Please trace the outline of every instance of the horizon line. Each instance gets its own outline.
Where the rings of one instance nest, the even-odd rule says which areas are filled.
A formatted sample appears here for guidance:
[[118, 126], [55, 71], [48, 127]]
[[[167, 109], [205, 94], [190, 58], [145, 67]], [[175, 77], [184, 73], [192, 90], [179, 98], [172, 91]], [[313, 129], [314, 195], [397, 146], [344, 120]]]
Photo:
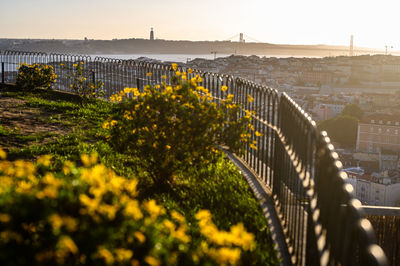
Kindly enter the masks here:
[[[223, 42], [236, 43], [234, 42], [240, 43], [239, 41], [223, 40], [188, 40], [180, 39], [182, 40], [161, 39], [157, 39], [151, 40], [147, 38], [134, 37], [132, 38], [124, 38], [102, 39], [95, 39], [87, 38], [87, 41], [109, 41], [132, 40], [136, 40], [159, 41], [171, 41], [194, 42]], [[284, 43], [280, 43], [258, 42], [250, 41], [243, 44], [261, 44], [278, 45], [285, 46], [283, 45], [292, 46], [329, 46], [344, 47], [348, 48], [350, 45], [336, 44], [296, 44]], [[85, 41], [85, 37], [80, 39], [72, 38], [40, 38], [18, 37], [0, 37], [0, 40], [52, 40], [81, 41]], [[385, 51], [385, 49], [381, 48], [368, 47], [364, 46], [354, 46], [354, 48], [363, 49], [368, 49], [378, 51]], [[392, 49], [391, 53], [395, 52], [399, 53], [400, 51], [393, 51]]]

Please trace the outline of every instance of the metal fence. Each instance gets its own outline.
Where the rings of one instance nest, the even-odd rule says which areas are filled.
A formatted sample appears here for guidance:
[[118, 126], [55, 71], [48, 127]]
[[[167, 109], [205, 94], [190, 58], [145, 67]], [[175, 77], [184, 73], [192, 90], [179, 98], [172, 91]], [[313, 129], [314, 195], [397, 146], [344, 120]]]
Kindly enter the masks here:
[[400, 207], [373, 206], [363, 206], [363, 208], [366, 213], [368, 218], [372, 224], [375, 231], [378, 242], [385, 252], [391, 265], [400, 265]]
[[[258, 150], [246, 147], [243, 159], [247, 164], [272, 191], [277, 210], [287, 239], [287, 245], [293, 264], [298, 265], [387, 265], [387, 258], [376, 240], [375, 234], [370, 222], [365, 218], [360, 202], [352, 196], [353, 187], [347, 183], [347, 177], [329, 139], [325, 133], [319, 133], [313, 120], [285, 93], [279, 94], [277, 90], [256, 84], [247, 80], [230, 76], [203, 72], [194, 70], [188, 77], [189, 79], [199, 74], [202, 78], [201, 85], [209, 90], [215, 99], [223, 99], [229, 94], [234, 94], [234, 102], [242, 106], [242, 116], [247, 109], [251, 112], [254, 129], [263, 135], [252, 133], [252, 140], [257, 141]], [[145, 63], [132, 60], [120, 60], [97, 57], [93, 59], [87, 56], [34, 53], [3, 51], [1, 55], [3, 82], [15, 83], [18, 63], [31, 63], [35, 62], [53, 65], [58, 77], [56, 88], [68, 91], [71, 73], [71, 64], [83, 62], [86, 76], [89, 81], [101, 80], [104, 84], [104, 90], [107, 97], [126, 87], [137, 87], [141, 89], [148, 84], [156, 84], [165, 81], [169, 83], [174, 72], [170, 65]], [[228, 86], [228, 91], [223, 91], [219, 88], [224, 85]], [[179, 68], [180, 72], [187, 70]], [[152, 76], [146, 76], [149, 71]]]

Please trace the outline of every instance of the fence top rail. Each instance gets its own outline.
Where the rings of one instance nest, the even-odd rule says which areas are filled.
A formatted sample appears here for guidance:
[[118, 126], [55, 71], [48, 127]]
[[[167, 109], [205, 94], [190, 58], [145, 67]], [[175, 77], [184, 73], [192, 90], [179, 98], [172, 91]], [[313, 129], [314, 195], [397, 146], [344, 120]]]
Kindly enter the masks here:
[[400, 216], [400, 207], [381, 206], [375, 206], [363, 205], [362, 207], [364, 211], [367, 215], [388, 216]]
[[44, 52], [35, 52], [25, 51], [9, 50], [5, 50], [1, 52], [1, 54], [6, 55], [26, 55], [41, 56], [45, 56], [48, 54]]

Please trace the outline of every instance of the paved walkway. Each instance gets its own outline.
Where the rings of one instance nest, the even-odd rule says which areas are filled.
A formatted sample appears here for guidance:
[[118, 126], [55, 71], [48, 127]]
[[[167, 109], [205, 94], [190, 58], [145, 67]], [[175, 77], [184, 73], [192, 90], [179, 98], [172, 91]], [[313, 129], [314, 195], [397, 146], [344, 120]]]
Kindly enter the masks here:
[[228, 151], [224, 150], [230, 160], [238, 167], [242, 174], [249, 184], [255, 196], [258, 200], [260, 204], [262, 210], [267, 220], [268, 224], [271, 234], [272, 238], [275, 242], [277, 244], [276, 249], [278, 253], [278, 256], [281, 260], [281, 265], [292, 265], [290, 257], [281, 225], [275, 209], [274, 203], [271, 197], [271, 192], [257, 177], [252, 171], [248, 169], [244, 163], [237, 157]]

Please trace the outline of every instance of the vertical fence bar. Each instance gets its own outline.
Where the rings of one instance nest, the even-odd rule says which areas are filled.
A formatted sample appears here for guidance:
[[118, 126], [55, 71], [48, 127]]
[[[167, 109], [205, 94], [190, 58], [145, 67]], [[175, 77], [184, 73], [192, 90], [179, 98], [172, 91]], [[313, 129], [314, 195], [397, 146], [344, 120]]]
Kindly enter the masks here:
[[5, 63], [3, 62], [1, 62], [2, 77], [1, 79], [3, 84], [5, 83]]

